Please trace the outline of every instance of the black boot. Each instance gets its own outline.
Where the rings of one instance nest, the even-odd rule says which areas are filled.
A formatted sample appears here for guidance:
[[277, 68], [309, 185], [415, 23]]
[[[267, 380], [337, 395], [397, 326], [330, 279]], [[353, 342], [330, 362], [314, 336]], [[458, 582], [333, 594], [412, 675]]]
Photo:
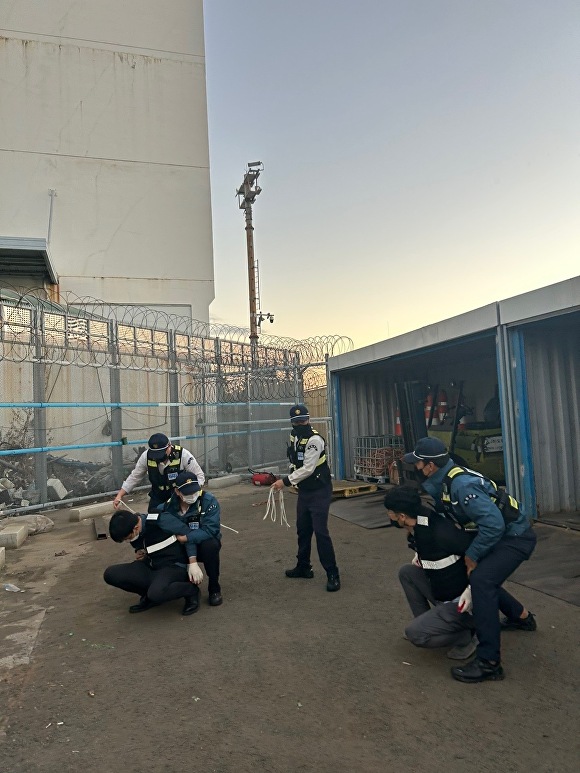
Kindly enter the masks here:
[[195, 596], [185, 597], [184, 602], [184, 606], [182, 612], [182, 616], [188, 616], [193, 614], [198, 611], [199, 606], [198, 595]]
[[314, 574], [312, 568], [308, 566], [298, 564], [297, 566], [292, 569], [286, 570], [285, 573], [286, 577], [291, 578], [304, 578], [308, 579], [313, 578]]
[[507, 631], [518, 630], [531, 632], [536, 630], [537, 626], [535, 616], [529, 611], [527, 617], [523, 619], [519, 618], [514, 620], [505, 617], [500, 620], [501, 631]]
[[503, 669], [500, 663], [493, 664], [486, 660], [477, 657], [466, 665], [451, 668], [451, 673], [454, 679], [467, 683], [476, 683], [486, 681], [490, 681], [503, 680], [505, 677]]
[[326, 588], [328, 592], [334, 592], [340, 590], [341, 584], [339, 574], [337, 570], [327, 572], [327, 583]]
[[139, 602], [129, 607], [129, 612], [135, 614], [133, 613], [138, 613], [159, 605], [159, 603], [152, 602], [147, 596], [142, 596]]

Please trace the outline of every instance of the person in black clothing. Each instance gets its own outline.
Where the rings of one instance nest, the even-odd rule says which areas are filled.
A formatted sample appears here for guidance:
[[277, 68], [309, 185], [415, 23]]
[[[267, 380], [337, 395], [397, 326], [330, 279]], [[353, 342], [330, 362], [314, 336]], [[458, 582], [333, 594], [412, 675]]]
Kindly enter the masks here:
[[138, 613], [168, 601], [184, 597], [183, 615], [187, 616], [197, 611], [199, 604], [199, 579], [192, 570], [198, 569], [197, 563], [189, 563], [187, 552], [187, 526], [174, 516], [166, 513], [145, 515], [120, 511], [114, 513], [110, 520], [109, 531], [111, 538], [118, 543], [129, 541], [135, 550], [134, 562], [109, 566], [104, 573], [104, 579], [107, 584], [140, 596], [140, 601], [129, 608], [129, 613]]
[[427, 648], [452, 647], [447, 654], [450, 658], [460, 660], [468, 658], [475, 652], [476, 644], [473, 634], [475, 626], [470, 612], [471, 600], [464, 554], [474, 534], [458, 527], [451, 519], [436, 512], [427, 500], [422, 499], [416, 488], [402, 486], [389, 490], [385, 495], [384, 504], [392, 518], [407, 530], [409, 547], [416, 551], [413, 561], [400, 569], [399, 578], [415, 619], [405, 628], [405, 635], [414, 645]]
[[327, 461], [325, 439], [311, 427], [308, 409], [304, 404], [298, 404], [289, 409], [292, 428], [287, 451], [291, 467], [291, 473], [272, 484], [272, 489], [279, 490], [286, 486], [298, 486], [297, 519], [298, 552], [297, 554], [297, 566], [284, 572], [288, 578], [313, 578], [313, 572], [310, 559], [312, 535], [315, 535], [319, 559], [327, 574], [327, 591], [334, 592], [340, 590], [340, 578], [332, 542], [328, 528], [329, 509], [332, 496], [332, 483], [330, 469]]

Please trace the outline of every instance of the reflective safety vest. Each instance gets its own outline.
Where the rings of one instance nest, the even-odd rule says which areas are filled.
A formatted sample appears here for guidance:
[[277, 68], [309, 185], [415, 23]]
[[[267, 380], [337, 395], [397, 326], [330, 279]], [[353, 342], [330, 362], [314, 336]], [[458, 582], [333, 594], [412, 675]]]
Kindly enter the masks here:
[[324, 448], [320, 453], [314, 472], [307, 478], [298, 483], [298, 488], [305, 490], [314, 490], [331, 484], [331, 475], [327, 460], [325, 449], [326, 443], [323, 437], [309, 425], [307, 425], [308, 433], [302, 431], [300, 436], [296, 434], [294, 429], [290, 434], [290, 442], [287, 449], [287, 453], [292, 471], [301, 468], [304, 463], [304, 455], [309, 439], [315, 435], [319, 435], [324, 443]]
[[444, 479], [441, 499], [444, 508], [446, 512], [454, 517], [453, 507], [458, 505], [458, 501], [453, 501], [451, 497], [451, 481], [458, 477], [465, 474], [475, 476], [488, 483], [494, 488], [494, 492], [486, 492], [500, 511], [506, 525], [514, 522], [520, 517], [521, 513], [520, 505], [516, 499], [503, 490], [500, 490], [495, 482], [475, 471], [456, 465], [450, 469]]
[[163, 473], [160, 473], [158, 460], [147, 459], [147, 469], [148, 475], [152, 488], [150, 494], [150, 498], [166, 501], [169, 497], [173, 490], [175, 480], [180, 471], [182, 454], [183, 450], [181, 446], [174, 445], [169, 458], [164, 460], [165, 466]]
[[156, 524], [159, 517], [158, 513], [147, 514], [145, 523], [141, 533], [143, 544], [146, 554], [145, 562], [153, 569], [158, 569], [177, 564], [175, 563], [187, 564], [188, 560], [183, 546], [177, 539], [176, 535], [171, 535], [164, 531]]
[[424, 506], [415, 526], [409, 543], [416, 550], [421, 565], [428, 577], [436, 601], [451, 601], [461, 595], [468, 583], [467, 570], [464, 560], [464, 554], [475, 535], [457, 526], [453, 520]]

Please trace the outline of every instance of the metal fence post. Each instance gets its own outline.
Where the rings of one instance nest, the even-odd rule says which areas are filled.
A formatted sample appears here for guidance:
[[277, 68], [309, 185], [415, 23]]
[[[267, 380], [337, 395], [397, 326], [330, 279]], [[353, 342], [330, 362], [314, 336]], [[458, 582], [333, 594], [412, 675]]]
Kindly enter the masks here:
[[[35, 357], [33, 363], [33, 402], [38, 403], [44, 403], [46, 398], [46, 367], [43, 356], [43, 339], [44, 321], [42, 312], [37, 309], [33, 316], [33, 331], [35, 351]], [[44, 503], [48, 501], [47, 486], [47, 454], [44, 452], [35, 454], [35, 485], [40, 494], [40, 501]], [[46, 416], [46, 408], [34, 408], [34, 447], [47, 447]]]
[[[246, 385], [247, 407], [247, 419], [250, 423], [252, 419], [251, 394], [251, 376], [250, 369], [246, 366]], [[252, 468], [253, 464], [252, 443], [252, 425], [248, 423], [247, 436], [247, 453], [248, 467]]]
[[208, 412], [206, 388], [205, 363], [203, 361], [201, 365], [202, 383], [203, 420], [203, 426], [204, 466], [204, 470], [206, 477], [209, 477], [209, 448], [208, 425]]
[[[108, 325], [109, 341], [109, 349], [111, 357], [111, 364], [109, 368], [110, 386], [110, 397], [111, 403], [121, 403], [120, 360], [117, 331], [117, 324], [114, 320], [110, 320]], [[113, 446], [111, 450], [113, 475], [116, 485], [120, 487], [124, 479], [123, 451], [122, 446]], [[118, 407], [111, 407], [111, 441], [122, 441], [123, 434], [122, 425], [122, 409]]]
[[[171, 403], [179, 403], [179, 379], [177, 369], [177, 361], [175, 341], [175, 334], [173, 330], [168, 330], [168, 369], [169, 391], [169, 399]], [[178, 405], [172, 405], [170, 408], [170, 432], [172, 436], [177, 437], [180, 435], [180, 409]]]

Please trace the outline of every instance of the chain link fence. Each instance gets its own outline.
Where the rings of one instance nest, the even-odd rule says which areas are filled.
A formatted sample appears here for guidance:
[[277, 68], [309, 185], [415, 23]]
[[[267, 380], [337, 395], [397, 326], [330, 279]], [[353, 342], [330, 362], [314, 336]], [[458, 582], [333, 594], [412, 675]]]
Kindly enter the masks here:
[[[286, 464], [285, 450], [288, 431], [288, 406], [316, 394], [318, 410], [326, 387], [326, 357], [352, 349], [352, 340], [339, 336], [316, 337], [302, 341], [263, 335], [258, 342], [250, 342], [247, 330], [224, 325], [214, 325], [135, 306], [116, 306], [93, 299], [66, 298], [55, 302], [32, 295], [21, 295], [11, 290], [0, 290], [0, 362], [3, 390], [0, 406], [0, 516], [52, 506], [54, 502], [76, 502], [116, 492], [154, 432], [162, 432], [192, 452], [210, 477], [230, 472]], [[329, 430], [327, 418], [321, 424]]]

